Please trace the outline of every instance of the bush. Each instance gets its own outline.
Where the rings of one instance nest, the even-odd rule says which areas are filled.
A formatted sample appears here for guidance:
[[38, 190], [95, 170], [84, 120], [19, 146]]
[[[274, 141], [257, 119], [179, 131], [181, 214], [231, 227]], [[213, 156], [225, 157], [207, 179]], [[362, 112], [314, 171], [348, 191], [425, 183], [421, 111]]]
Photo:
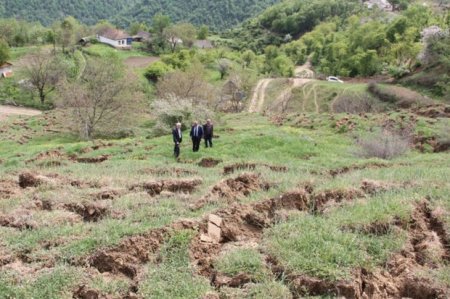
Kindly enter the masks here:
[[182, 122], [182, 130], [186, 129], [188, 124], [194, 120], [203, 120], [209, 118], [213, 118], [214, 114], [211, 110], [209, 110], [205, 104], [201, 102], [197, 102], [192, 99], [186, 99], [178, 97], [172, 94], [170, 94], [165, 97], [154, 101], [152, 105], [153, 111], [157, 119], [157, 121], [154, 127], [153, 132], [155, 136], [160, 136], [168, 134], [171, 132], [171, 128], [178, 122]]
[[171, 71], [173, 71], [171, 67], [165, 63], [161, 61], [157, 61], [149, 66], [146, 70], [144, 74], [147, 79], [152, 81], [154, 82], [158, 81], [158, 79], [162, 77]]
[[385, 130], [378, 133], [372, 134], [361, 138], [357, 141], [360, 151], [360, 155], [367, 158], [372, 158], [374, 157], [384, 159], [391, 159], [395, 157], [399, 156], [403, 154], [408, 150], [410, 145], [409, 138]]

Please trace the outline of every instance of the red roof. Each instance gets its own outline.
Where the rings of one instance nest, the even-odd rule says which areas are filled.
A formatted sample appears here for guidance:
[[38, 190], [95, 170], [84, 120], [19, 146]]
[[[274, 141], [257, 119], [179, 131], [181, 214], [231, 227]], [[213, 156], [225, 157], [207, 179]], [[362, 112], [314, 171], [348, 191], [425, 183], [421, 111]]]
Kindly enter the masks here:
[[108, 28], [100, 32], [99, 35], [112, 40], [119, 40], [124, 39], [131, 38], [131, 36], [125, 32], [121, 30]]

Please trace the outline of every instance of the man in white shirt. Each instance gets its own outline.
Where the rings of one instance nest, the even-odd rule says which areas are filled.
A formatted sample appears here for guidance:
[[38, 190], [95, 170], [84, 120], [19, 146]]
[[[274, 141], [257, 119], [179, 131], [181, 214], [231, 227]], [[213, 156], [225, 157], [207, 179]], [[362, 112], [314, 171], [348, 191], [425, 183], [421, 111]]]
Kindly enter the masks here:
[[182, 141], [182, 134], [181, 127], [181, 123], [177, 122], [175, 127], [172, 131], [173, 138], [174, 144], [174, 154], [175, 158], [178, 158], [180, 154], [180, 145]]

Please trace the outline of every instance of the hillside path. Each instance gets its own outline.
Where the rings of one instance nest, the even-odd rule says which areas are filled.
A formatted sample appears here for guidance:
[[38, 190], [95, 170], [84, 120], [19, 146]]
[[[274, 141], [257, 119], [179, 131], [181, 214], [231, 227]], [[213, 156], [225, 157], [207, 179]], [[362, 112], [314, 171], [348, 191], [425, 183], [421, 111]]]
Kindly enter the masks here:
[[0, 105], [0, 120], [2, 120], [11, 115], [34, 116], [42, 114], [42, 111], [34, 109], [19, 107], [10, 106]]
[[265, 99], [266, 89], [269, 84], [273, 79], [263, 79], [258, 82], [258, 83], [253, 93], [253, 94], [249, 107], [249, 112], [253, 113], [254, 112], [260, 112], [263, 106], [264, 101]]

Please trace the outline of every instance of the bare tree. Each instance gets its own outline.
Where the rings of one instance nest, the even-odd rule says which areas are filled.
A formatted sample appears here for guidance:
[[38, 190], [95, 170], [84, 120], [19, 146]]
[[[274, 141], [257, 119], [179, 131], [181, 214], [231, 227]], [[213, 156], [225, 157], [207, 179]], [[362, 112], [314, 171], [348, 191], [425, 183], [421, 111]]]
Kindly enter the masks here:
[[39, 97], [42, 104], [45, 102], [46, 98], [51, 92], [55, 90], [57, 85], [63, 78], [65, 74], [65, 71], [58, 57], [52, 54], [47, 54], [40, 52], [31, 56], [27, 65], [24, 70], [24, 74], [28, 79], [33, 90], [37, 91]]
[[188, 68], [185, 72], [181, 71], [176, 71], [168, 74], [158, 81], [157, 88], [158, 96], [161, 98], [165, 98], [169, 95], [174, 95], [180, 98], [193, 100], [195, 104], [202, 102], [202, 103], [209, 104], [214, 101], [217, 93], [215, 89], [212, 85], [205, 81], [203, 77], [204, 69], [201, 64], [194, 63], [193, 65]]
[[100, 129], [111, 130], [122, 127], [133, 119], [133, 112], [137, 112], [139, 108], [140, 97], [134, 89], [129, 73], [125, 76], [123, 67], [115, 58], [104, 58], [100, 59], [89, 59], [83, 73], [77, 81], [66, 84], [62, 89], [63, 101], [63, 105], [73, 111], [73, 118], [82, 138], [92, 139], [94, 133]]

